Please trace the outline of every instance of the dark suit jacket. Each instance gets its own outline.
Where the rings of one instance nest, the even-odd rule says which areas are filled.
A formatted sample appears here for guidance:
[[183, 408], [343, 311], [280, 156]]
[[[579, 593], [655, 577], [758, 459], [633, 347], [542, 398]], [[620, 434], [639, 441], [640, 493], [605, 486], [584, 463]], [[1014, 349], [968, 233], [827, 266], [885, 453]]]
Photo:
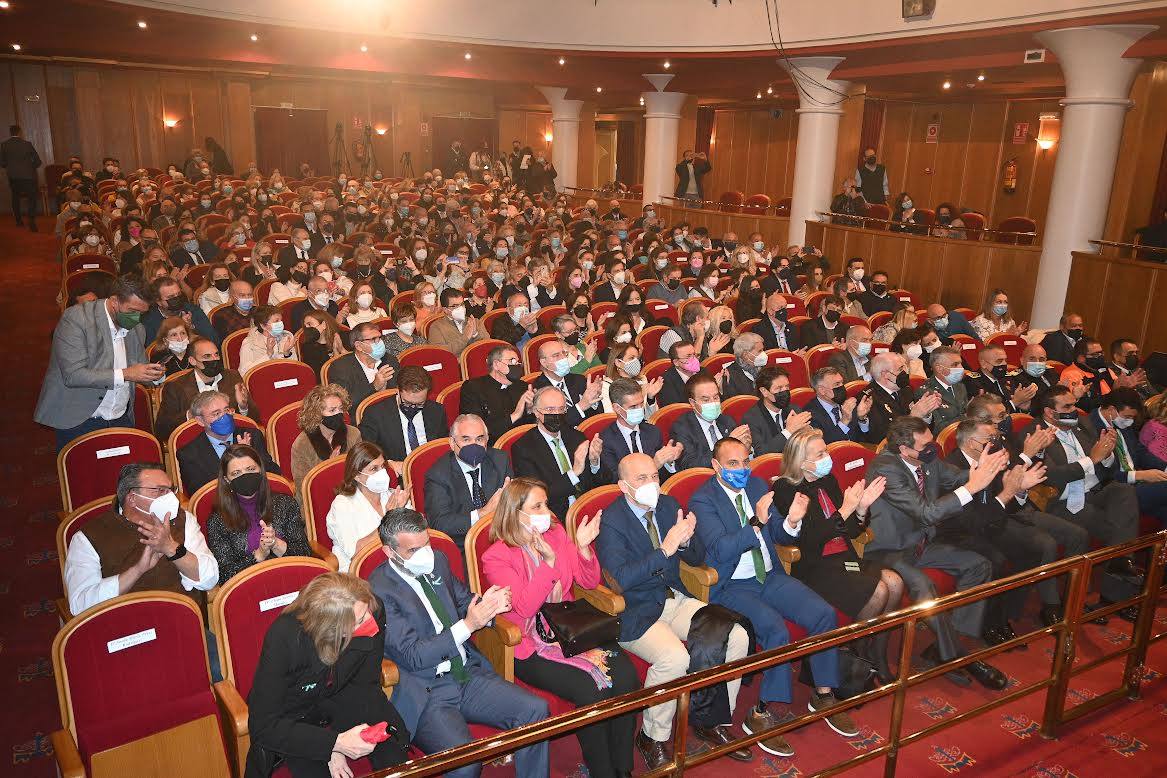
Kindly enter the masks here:
[[948, 327], [943, 330], [936, 329], [938, 335], [945, 344], [951, 343], [951, 337], [958, 334], [966, 335], [974, 339], [975, 341], [980, 342], [980, 338], [966, 317], [960, 312], [949, 310], [947, 315], [949, 320]]
[[533, 337], [539, 333], [538, 327], [535, 333], [530, 333], [524, 328], [515, 323], [509, 315], [501, 315], [490, 324], [490, 337], [516, 345], [526, 336]]
[[[290, 332], [296, 332], [302, 328], [304, 317], [309, 313], [315, 310], [308, 300], [303, 300], [293, 306], [290, 312]], [[327, 308], [327, 312], [335, 318], [338, 314], [338, 307], [335, 302], [330, 301]]]
[[[474, 510], [468, 483], [453, 453], [449, 452], [437, 461], [425, 474], [424, 488], [425, 512], [430, 526], [451, 536], [460, 548], [471, 525], [470, 514]], [[488, 447], [486, 456], [481, 465], [480, 482], [487, 500], [502, 487], [505, 479], [514, 475], [505, 451]]]
[[686, 384], [687, 380], [679, 372], [675, 366], [671, 366], [663, 375], [663, 385], [657, 397], [657, 404], [659, 408], [671, 404], [683, 402], [688, 402], [688, 398]]
[[869, 385], [872, 392], [872, 406], [869, 413], [870, 429], [867, 439], [871, 442], [878, 442], [886, 437], [888, 427], [893, 419], [899, 416], [905, 416], [910, 414], [910, 405], [913, 400], [910, 389], [897, 391], [894, 395], [878, 383], [873, 381]]
[[817, 345], [831, 344], [836, 339], [845, 339], [849, 325], [840, 321], [833, 330], [827, 330], [821, 316], [801, 324], [800, 331], [802, 345], [807, 348]]
[[618, 294], [610, 282], [606, 282], [597, 288], [593, 295], [593, 303], [610, 302], [617, 302], [618, 298]]
[[[632, 453], [627, 440], [618, 426], [619, 422], [614, 422], [601, 430], [599, 434], [602, 440], [601, 467], [597, 480], [604, 484], [615, 484], [618, 479], [618, 464], [625, 456]], [[659, 451], [663, 444], [663, 436], [659, 428], [645, 420], [637, 427], [637, 439], [640, 452], [652, 457]], [[669, 473], [661, 467], [660, 473], [661, 483], [668, 478]]]
[[1057, 377], [1053, 372], [1048, 370], [1039, 377], [1033, 377], [1023, 370], [1015, 377], [1018, 387], [1025, 387], [1031, 385], [1036, 385], [1038, 394], [1050, 388], [1057, 383]]
[[[364, 370], [355, 353], [350, 352], [339, 359], [329, 367], [329, 382], [343, 386], [348, 392], [350, 396], [353, 412], [363, 400], [373, 394], [376, 390], [366, 377]], [[387, 357], [381, 363], [392, 365], [394, 369], [394, 377], [387, 383], [386, 388], [396, 388], [396, 376], [400, 369], [395, 357]], [[445, 437], [444, 433], [438, 437]]]
[[[696, 187], [699, 199], [704, 199], [703, 177], [712, 170], [711, 164], [706, 160], [694, 159], [692, 163], [694, 176], [696, 180]], [[689, 187], [689, 179], [688, 164], [683, 160], [676, 165], [675, 170], [678, 177], [678, 183], [675, 192], [675, 197], [684, 197]]]
[[915, 395], [917, 399], [929, 391], [938, 391], [942, 400], [942, 405], [932, 412], [931, 426], [933, 433], [937, 434], [954, 421], [958, 420], [963, 414], [968, 402], [968, 391], [963, 381], [952, 387], [932, 376], [918, 389]]
[[865, 314], [869, 317], [879, 312], [893, 312], [898, 300], [889, 293], [885, 293], [882, 297], [874, 294], [869, 287], [859, 294], [859, 301], [863, 309]]
[[[192, 401], [198, 393], [198, 387], [195, 375], [193, 371], [180, 378], [165, 383], [162, 390], [160, 406], [154, 425], [156, 437], [161, 441], [166, 441], [171, 433], [180, 425], [186, 421], [186, 415]], [[245, 383], [237, 370], [224, 369], [218, 384], [218, 391], [226, 394], [233, 411], [238, 412], [235, 400], [235, 386]], [[249, 406], [247, 415], [258, 422], [260, 417], [257, 405], [253, 401]]]
[[995, 380], [992, 376], [979, 373], [969, 373], [962, 383], [966, 385], [969, 398], [974, 397], [982, 393], [987, 394], [995, 394], [1003, 400], [1007, 412], [1013, 413], [1020, 412], [1010, 398], [1016, 387], [1017, 375], [1008, 375], [1004, 380], [1003, 385]]
[[870, 442], [871, 435], [870, 426], [866, 433], [861, 430], [855, 413], [853, 413], [851, 421], [845, 433], [835, 422], [832, 414], [827, 411], [817, 397], [810, 400], [803, 410], [811, 412], [810, 425], [823, 432], [824, 441], [828, 444], [846, 440], [856, 442]]
[[[366, 411], [359, 426], [362, 440], [376, 444], [383, 450], [386, 458], [395, 461], [402, 461], [408, 454], [406, 441], [402, 427], [399, 400], [396, 395], [386, 401], [375, 404]], [[449, 434], [445, 413], [441, 405], [431, 400], [426, 400], [421, 412], [426, 439], [431, 441], [445, 437]]]
[[[179, 449], [176, 456], [180, 468], [183, 491], [189, 497], [200, 487], [218, 479], [220, 460], [206, 434], [201, 434], [188, 444]], [[241, 434], [250, 433], [251, 446], [257, 450], [263, 458], [268, 473], [282, 474], [278, 465], [273, 461], [268, 452], [264, 436], [261, 430], [236, 428], [232, 442], [240, 442]]]
[[958, 515], [963, 508], [954, 490], [967, 482], [967, 474], [939, 459], [924, 465], [924, 499], [920, 495], [915, 477], [897, 453], [886, 449], [877, 455], [868, 468], [867, 476], [869, 480], [879, 476], [887, 478], [884, 493], [871, 506], [871, 524], [875, 537], [867, 547], [869, 551], [887, 551], [910, 550], [926, 538], [934, 537], [940, 523]]
[[[705, 547], [695, 533], [686, 546], [670, 557], [653, 547], [647, 531], [633, 512], [626, 499], [620, 496], [605, 510], [595, 548], [602, 567], [614, 579], [616, 591], [624, 597], [625, 608], [621, 615], [621, 641], [632, 641], [642, 636], [660, 617], [670, 588], [694, 596], [686, 588], [680, 577], [680, 561], [695, 566], [705, 564]], [[669, 495], [660, 495], [654, 511], [654, 522], [662, 540], [675, 523], [680, 504]]]
[[[180, 245], [178, 245], [172, 250], [169, 258], [172, 264], [176, 267], [182, 267], [195, 264], [195, 259]], [[214, 244], [207, 241], [200, 241], [199, 252], [202, 258], [202, 264], [207, 264], [215, 262], [219, 255], [219, 250]]]
[[37, 177], [37, 169], [42, 165], [42, 161], [33, 144], [26, 139], [21, 137], [12, 136], [0, 143], [0, 167], [6, 169], [9, 180], [30, 180], [35, 181]]
[[801, 338], [799, 328], [788, 324], [784, 327], [785, 345], [780, 343], [773, 323], [769, 316], [763, 315], [757, 324], [755, 324], [751, 331], [763, 338], [763, 349], [768, 350], [778, 348], [794, 351], [802, 347]]
[[[599, 414], [603, 411], [602, 405], [598, 402], [592, 407], [581, 407], [580, 402], [587, 385], [587, 378], [581, 374], [570, 373], [562, 378], [570, 397], [570, 401], [564, 423], [573, 427], [577, 425], [585, 418]], [[540, 373], [530, 385], [537, 391], [543, 387], [552, 386], [552, 383], [544, 373]]]
[[[845, 350], [841, 353], [837, 352], [831, 355], [828, 361], [829, 366], [836, 368], [843, 374], [845, 384], [858, 380], [866, 380], [858, 372], [850, 352]], [[868, 363], [868, 372], [870, 372], [870, 366]]]
[[[742, 525], [737, 509], [722, 487], [715, 475], [694, 492], [689, 502], [690, 510], [697, 516], [696, 534], [706, 549], [707, 563], [718, 572], [718, 581], [711, 588], [710, 593], [712, 598], [730, 581], [742, 555], [760, 547], [758, 536], [751, 524]], [[787, 533], [783, 526], [784, 519], [772, 505], [769, 520], [761, 527], [762, 541], [770, 543], [769, 555], [773, 566], [768, 575], [786, 575], [773, 544], [796, 545], [797, 539]], [[752, 507], [770, 489], [761, 478], [751, 477], [745, 487], [745, 498]]]
[[1062, 331], [1058, 329], [1047, 333], [1043, 338], [1040, 344], [1047, 354], [1047, 358], [1068, 365], [1074, 363], [1074, 345]]
[[[759, 400], [757, 404], [746, 411], [741, 421], [749, 426], [753, 444], [754, 457], [770, 453], [782, 453], [789, 438], [778, 426], [772, 414], [764, 405], [763, 401]], [[792, 412], [798, 410], [793, 407], [789, 407], [780, 413], [784, 425]]]
[[756, 383], [756, 378], [747, 373], [741, 364], [736, 360], [727, 366], [725, 378], [721, 386], [721, 398], [727, 398], [740, 395], [757, 396]]
[[[291, 267], [300, 259], [295, 247], [289, 243], [281, 248], [278, 252], [275, 259], [277, 265], [284, 267]], [[313, 258], [318, 250], [314, 240], [312, 247], [305, 252], [309, 255], [309, 261]]]
[[516, 421], [512, 422], [511, 415], [521, 396], [526, 392], [528, 385], [521, 381], [511, 384], [504, 389], [492, 376], [486, 375], [467, 380], [462, 385], [460, 404], [460, 413], [468, 413], [480, 416], [485, 422], [492, 441], [509, 429], [520, 425], [535, 422], [534, 416], [529, 411], [525, 413]]
[[[940, 525], [937, 537], [943, 539], [948, 536], [959, 542], [960, 536], [991, 537], [1003, 529], [1009, 515], [1020, 512], [1022, 506], [1013, 498], [1003, 505], [997, 498], [1003, 487], [1003, 470], [989, 486], [977, 493], [972, 493], [973, 501], [961, 511], [959, 516]], [[963, 453], [957, 448], [944, 457], [944, 461], [963, 473], [967, 473], [970, 467]]]
[[[413, 674], [425, 682], [435, 678], [437, 665], [458, 656], [457, 646], [449, 628], [435, 635], [433, 623], [421, 598], [398, 574], [387, 561], [374, 570], [368, 579], [373, 591], [384, 602], [386, 615], [385, 656], [397, 664], [401, 672]], [[443, 552], [434, 550], [435, 562], [431, 579], [434, 589], [454, 623], [465, 617], [473, 595], [466, 585], [453, 574], [449, 561]], [[494, 670], [473, 645], [473, 641], [465, 641], [463, 648], [467, 656], [466, 669], [473, 674], [494, 675]]]
[[[697, 414], [693, 412], [684, 414], [673, 423], [670, 434], [670, 439], [682, 443], [683, 451], [677, 463], [677, 469], [681, 470], [693, 467], [710, 467], [712, 451], [706, 431], [708, 423], [702, 419], [699, 421]], [[737, 425], [731, 417], [723, 413], [715, 422], [721, 437], [726, 437]]]
[[[511, 458], [515, 475], [533, 477], [546, 484], [548, 491], [548, 506], [554, 515], [562, 520], [566, 515], [570, 497], [588, 491], [597, 481], [590, 468], [590, 461], [586, 462], [577, 488], [565, 474], [561, 473], [556, 455], [537, 426], [517, 439], [511, 449]], [[575, 450], [585, 441], [584, 436], [573, 428], [564, 426], [560, 434], [569, 466], [573, 463]]]

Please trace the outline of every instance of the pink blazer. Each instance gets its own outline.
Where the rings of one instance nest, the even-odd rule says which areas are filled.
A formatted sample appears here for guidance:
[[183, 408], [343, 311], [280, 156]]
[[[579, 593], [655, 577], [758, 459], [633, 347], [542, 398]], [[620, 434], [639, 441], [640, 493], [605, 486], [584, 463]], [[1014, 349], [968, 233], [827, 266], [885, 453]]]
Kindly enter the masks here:
[[[543, 537], [555, 552], [556, 562], [554, 568], [542, 563], [535, 569], [533, 577], [528, 579], [526, 553], [522, 548], [509, 546], [501, 540], [493, 543], [482, 556], [482, 571], [486, 586], [511, 586], [512, 611], [506, 615], [520, 626], [530, 621], [545, 603], [557, 580], [561, 582], [564, 602], [573, 600], [572, 585], [576, 582], [586, 589], [594, 588], [601, 583], [601, 569], [594, 550], [590, 561], [582, 559], [575, 544], [569, 539], [563, 526], [556, 521]], [[522, 640], [515, 648], [515, 658], [527, 659], [534, 651], [534, 642], [528, 634], [524, 633]]]
[[1141, 441], [1151, 454], [1163, 460], [1167, 460], [1167, 426], [1156, 420], [1150, 420], [1144, 424], [1139, 436]]

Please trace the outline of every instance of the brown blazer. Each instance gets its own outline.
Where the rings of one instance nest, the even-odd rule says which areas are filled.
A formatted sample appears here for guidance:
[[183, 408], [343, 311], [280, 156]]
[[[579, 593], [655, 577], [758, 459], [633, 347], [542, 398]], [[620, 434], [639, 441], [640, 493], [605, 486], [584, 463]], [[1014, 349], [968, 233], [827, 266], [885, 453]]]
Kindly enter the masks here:
[[[171, 433], [187, 419], [186, 415], [191, 403], [198, 393], [198, 387], [193, 369], [181, 377], [166, 383], [163, 387], [159, 409], [155, 423], [155, 433], [160, 441], [165, 442]], [[235, 386], [245, 383], [238, 371], [231, 369], [224, 369], [217, 389], [227, 395], [233, 411], [238, 412], [235, 400]], [[258, 423], [260, 418], [258, 409], [254, 403], [250, 403], [246, 414]]]
[[[304, 478], [311, 469], [322, 461], [317, 455], [310, 441], [304, 432], [300, 432], [294, 441], [291, 450], [291, 475], [297, 488], [301, 486]], [[346, 452], [362, 440], [360, 432], [356, 427], [346, 424]]]
[[[468, 317], [463, 327], [463, 332], [459, 332], [452, 320], [447, 316], [442, 316], [430, 324], [427, 336], [428, 344], [442, 347], [447, 349], [456, 355], [460, 355], [470, 344], [487, 337], [481, 322], [472, 317]], [[464, 333], [473, 327], [475, 333], [473, 337], [467, 337]]]

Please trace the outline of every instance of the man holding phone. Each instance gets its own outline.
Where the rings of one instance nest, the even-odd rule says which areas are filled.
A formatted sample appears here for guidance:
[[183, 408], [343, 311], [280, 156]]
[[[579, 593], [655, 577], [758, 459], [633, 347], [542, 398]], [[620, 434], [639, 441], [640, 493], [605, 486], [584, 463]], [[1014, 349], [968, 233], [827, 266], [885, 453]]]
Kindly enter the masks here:
[[114, 427], [134, 427], [134, 384], [156, 384], [166, 376], [164, 366], [146, 361], [144, 329], [139, 320], [149, 308], [147, 292], [140, 280], [126, 276], [119, 279], [112, 286], [110, 297], [80, 304], [66, 309], [55, 328], [50, 359], [34, 416], [37, 422], [56, 429], [58, 451], [86, 432]]

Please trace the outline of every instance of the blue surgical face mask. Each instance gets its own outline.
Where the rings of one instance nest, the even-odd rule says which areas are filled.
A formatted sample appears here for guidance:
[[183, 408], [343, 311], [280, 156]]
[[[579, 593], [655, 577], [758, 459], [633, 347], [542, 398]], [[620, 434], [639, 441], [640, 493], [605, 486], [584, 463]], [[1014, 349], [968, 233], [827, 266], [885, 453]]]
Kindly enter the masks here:
[[645, 410], [643, 406], [637, 406], [632, 408], [626, 409], [626, 421], [629, 426], [636, 426], [642, 423], [645, 418]]
[[570, 371], [573, 363], [569, 357], [564, 357], [556, 361], [553, 369], [555, 374], [560, 377], [566, 376]]
[[192, 239], [183, 242], [183, 248], [189, 253], [195, 252], [199, 250], [199, 241]]
[[344, 261], [344, 258], [340, 256], [336, 256], [331, 259], [330, 263], [332, 268], [336, 269], [341, 267]]
[[825, 453], [821, 458], [815, 461], [814, 466], [815, 475], [820, 478], [827, 476], [831, 473], [833, 466], [833, 461], [829, 453]]
[[254, 304], [254, 300], [251, 298], [244, 298], [236, 301], [236, 305], [238, 309], [245, 312], [250, 310]]
[[997, 304], [992, 307], [993, 313], [998, 316], [1002, 316], [1006, 314], [1008, 310], [1008, 304]]
[[223, 414], [208, 425], [209, 428], [212, 432], [221, 437], [232, 435], [235, 429], [235, 423], [233, 415], [229, 412]]
[[748, 482], [751, 474], [750, 467], [734, 468], [722, 468], [721, 470], [721, 476], [725, 482], [735, 489], [744, 489]]
[[870, 343], [861, 342], [857, 344], [857, 352], [860, 357], [867, 357], [871, 352], [872, 344]]
[[1026, 362], [1025, 369], [1026, 373], [1033, 377], [1038, 377], [1042, 376], [1048, 367], [1046, 362]]
[[954, 386], [962, 381], [965, 372], [963, 367], [955, 367], [948, 370], [946, 378], [946, 382], [950, 385]]
[[370, 355], [374, 360], [379, 362], [385, 355], [386, 351], [386, 345], [383, 339], [378, 338], [373, 344], [370, 351]]
[[285, 332], [284, 325], [282, 321], [271, 323], [270, 328], [271, 335], [278, 338]]
[[934, 329], [938, 330], [946, 330], [949, 325], [949, 320], [947, 316], [946, 316], [935, 319], [933, 323]]
[[618, 230], [617, 233], [618, 236], [622, 241], [627, 239], [628, 235], [628, 230]]
[[722, 410], [720, 400], [712, 402], [700, 404], [700, 414], [705, 421], [712, 422], [716, 421], [720, 417]]

